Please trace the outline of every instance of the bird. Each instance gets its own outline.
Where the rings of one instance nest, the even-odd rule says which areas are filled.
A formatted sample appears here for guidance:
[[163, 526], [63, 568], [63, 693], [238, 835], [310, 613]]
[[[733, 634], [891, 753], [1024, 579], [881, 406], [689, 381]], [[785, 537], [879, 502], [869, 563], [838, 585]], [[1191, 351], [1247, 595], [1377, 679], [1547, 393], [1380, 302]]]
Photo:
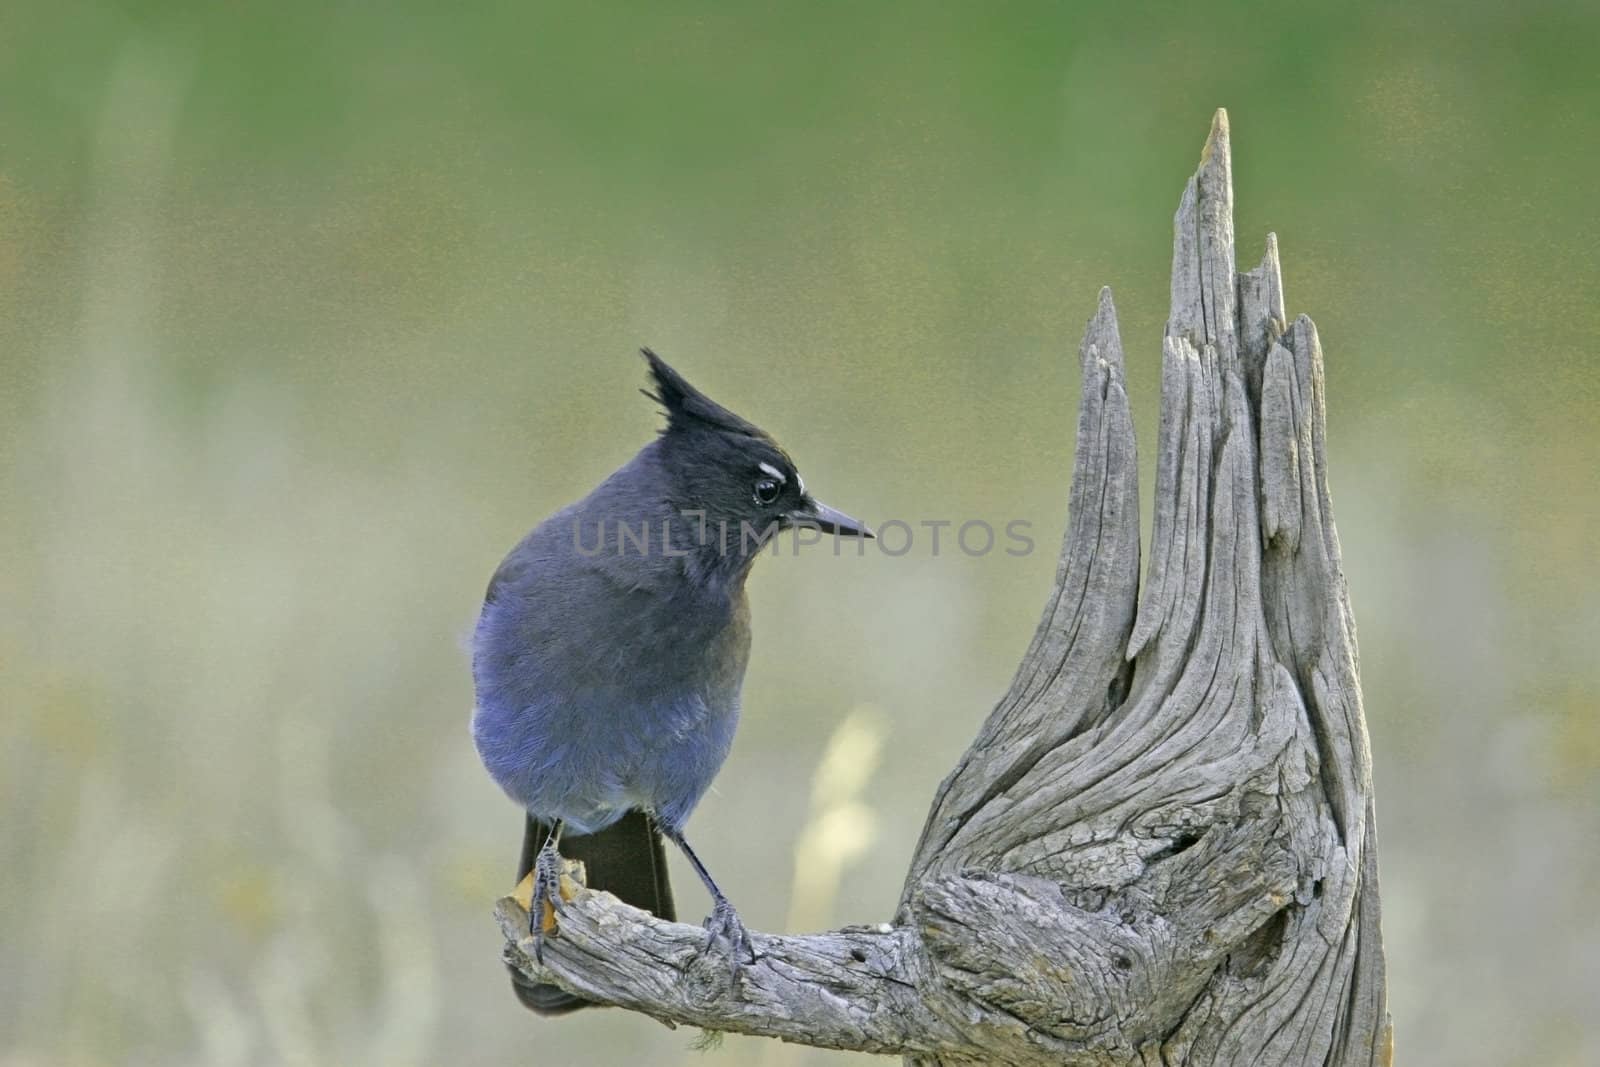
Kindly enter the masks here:
[[[743, 921], [685, 838], [685, 824], [727, 757], [741, 710], [741, 690], [752, 643], [746, 580], [757, 555], [783, 530], [804, 527], [841, 537], [872, 538], [867, 525], [820, 502], [810, 493], [795, 463], [768, 433], [704, 395], [650, 348], [641, 349], [653, 389], [640, 389], [666, 416], [657, 435], [585, 497], [543, 520], [512, 549], [491, 578], [470, 644], [475, 701], [470, 725], [475, 747], [492, 780], [525, 812], [518, 882], [532, 875], [530, 930], [540, 962], [546, 936], [557, 936], [563, 859], [583, 861], [587, 883], [668, 920], [676, 919], [663, 839], [681, 850], [712, 899], [705, 951], [720, 943], [735, 970], [756, 958]], [[511, 968], [514, 990], [524, 1006], [541, 1015], [560, 1015], [594, 1003], [547, 983], [535, 983]]]

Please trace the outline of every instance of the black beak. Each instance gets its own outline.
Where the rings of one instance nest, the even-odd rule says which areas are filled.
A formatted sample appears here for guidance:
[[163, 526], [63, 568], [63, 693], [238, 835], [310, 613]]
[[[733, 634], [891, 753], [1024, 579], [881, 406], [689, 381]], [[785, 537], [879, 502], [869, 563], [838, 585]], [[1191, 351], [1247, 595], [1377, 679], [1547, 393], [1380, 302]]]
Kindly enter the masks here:
[[824, 532], [844, 536], [853, 536], [872, 539], [875, 535], [864, 523], [822, 503], [808, 499], [807, 504], [792, 514], [792, 521], [797, 525], [810, 525]]

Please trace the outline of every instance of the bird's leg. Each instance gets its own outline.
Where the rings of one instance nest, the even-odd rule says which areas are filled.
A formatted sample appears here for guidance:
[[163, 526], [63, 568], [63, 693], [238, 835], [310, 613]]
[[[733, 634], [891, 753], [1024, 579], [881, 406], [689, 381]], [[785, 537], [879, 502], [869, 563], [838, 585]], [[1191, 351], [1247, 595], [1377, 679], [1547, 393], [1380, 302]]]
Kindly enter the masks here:
[[564, 823], [557, 819], [536, 858], [532, 872], [533, 886], [529, 911], [530, 931], [535, 943], [535, 960], [542, 965], [542, 951], [545, 936], [556, 931], [555, 911], [561, 901], [560, 880], [563, 863], [558, 847]]
[[747, 958], [746, 962], [753, 963], [756, 957], [750, 937], [736, 911], [717, 885], [706, 868], [688, 844], [680, 831], [662, 828], [663, 834], [677, 845], [688, 859], [713, 899], [713, 911], [703, 923], [708, 933], [707, 950], [719, 940], [727, 943], [733, 968], [737, 971], [741, 954]]

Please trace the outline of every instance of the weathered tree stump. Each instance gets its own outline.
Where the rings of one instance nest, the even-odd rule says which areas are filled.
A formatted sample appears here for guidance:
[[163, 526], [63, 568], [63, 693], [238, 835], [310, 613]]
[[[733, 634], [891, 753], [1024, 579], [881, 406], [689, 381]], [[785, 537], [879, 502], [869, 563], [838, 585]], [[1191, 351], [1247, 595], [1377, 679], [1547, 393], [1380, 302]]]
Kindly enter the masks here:
[[1104, 289], [1081, 349], [1082, 388], [1069, 518], [1053, 593], [1010, 689], [936, 796], [892, 923], [807, 936], [754, 936], [759, 959], [733, 976], [698, 927], [662, 922], [603, 893], [581, 892], [563, 908], [560, 937], [546, 944], [544, 968], [530, 961], [526, 913], [509, 897], [498, 908], [510, 962], [533, 978], [663, 1020], [835, 1048], [903, 1055], [916, 1064], [1374, 1064], [1391, 1060], [1379, 902], [1370, 757], [1361, 701], [1355, 635], [1327, 488], [1322, 354], [1311, 319], [1286, 323], [1275, 237], [1255, 270], [1235, 273], [1228, 122], [1221, 110], [1176, 214], [1170, 317], [1166, 328], [1151, 559], [1141, 594], [1137, 461], [1111, 293]]

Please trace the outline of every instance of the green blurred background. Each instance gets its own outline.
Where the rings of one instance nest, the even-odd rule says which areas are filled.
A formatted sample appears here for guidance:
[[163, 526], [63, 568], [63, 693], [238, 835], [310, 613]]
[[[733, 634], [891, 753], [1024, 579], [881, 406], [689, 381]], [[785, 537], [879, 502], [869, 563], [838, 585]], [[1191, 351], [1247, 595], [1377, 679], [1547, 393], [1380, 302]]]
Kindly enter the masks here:
[[[1313, 313], [1326, 346], [1333, 491], [1356, 614], [1375, 759], [1391, 1003], [1403, 1063], [1592, 1063], [1599, 1034], [1600, 567], [1596, 567], [1600, 126], [1600, 7], [1591, 3], [481, 5], [155, 2], [129, 5], [9, 0], [0, 24], [0, 1064], [838, 1063], [848, 1058], [731, 1038], [718, 1049], [617, 1010], [541, 1024], [511, 1000], [489, 909], [512, 876], [520, 819], [479, 768], [466, 731], [471, 696], [464, 642], [489, 573], [526, 528], [625, 460], [655, 429], [634, 348], [646, 342], [788, 445], [819, 496], [865, 518], [1029, 520], [1039, 536], [1034, 555], [805, 556], [761, 563], [751, 585], [757, 637], [734, 755], [691, 825], [695, 841], [753, 927], [770, 930], [888, 918], [930, 797], [1008, 681], [1048, 589], [1066, 500], [1080, 333], [1101, 283], [1116, 289], [1149, 489], [1172, 214], [1217, 105], [1232, 112], [1241, 262], [1279, 233], [1290, 313]], [[857, 804], [835, 815], [841, 878], [795, 883], [815, 768], [847, 719], [841, 758], [861, 779]], [[681, 866], [683, 910], [706, 906]]]

